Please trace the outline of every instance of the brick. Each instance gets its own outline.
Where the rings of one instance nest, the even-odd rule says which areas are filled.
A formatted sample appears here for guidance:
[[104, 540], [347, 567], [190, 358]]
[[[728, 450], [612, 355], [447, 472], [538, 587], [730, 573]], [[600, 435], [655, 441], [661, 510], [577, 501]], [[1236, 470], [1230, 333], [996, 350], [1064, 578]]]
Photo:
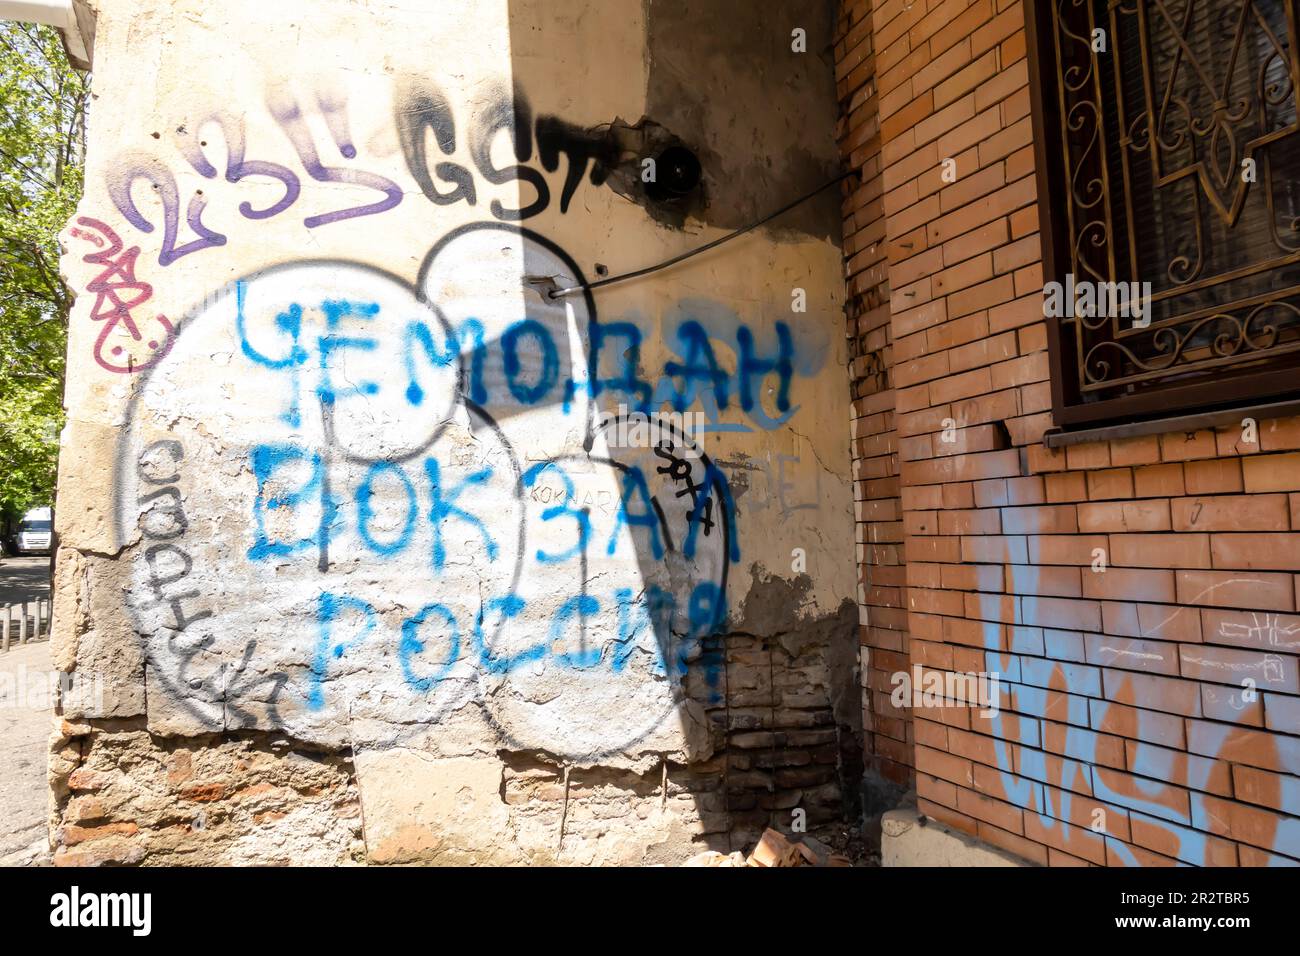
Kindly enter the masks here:
[[1124, 502], [1103, 502], [1077, 505], [1078, 512], [1079, 530], [1085, 532], [1138, 532], [1167, 531], [1172, 528], [1168, 501], [1157, 499]]
[[1264, 693], [1263, 698], [1265, 717], [1265, 726], [1272, 731], [1300, 735], [1300, 698], [1271, 693]]
[[936, 55], [956, 43], [967, 40], [978, 29], [993, 18], [993, 6], [990, 0], [977, 0], [967, 7], [965, 2], [944, 4], [935, 9], [934, 16], [937, 22], [944, 25], [930, 36], [930, 49], [932, 55]]
[[1048, 856], [1048, 866], [1053, 867], [1089, 867], [1095, 865], [1090, 862], [1060, 851], [1054, 848], [1047, 848]]
[[1010, 507], [1001, 509], [1002, 528], [1007, 534], [1055, 534], [1075, 532], [1079, 529], [1078, 518], [1075, 505], [1036, 505], [1027, 507]]
[[1025, 836], [1036, 842], [1042, 843], [1074, 856], [1079, 857], [1100, 865], [1105, 864], [1105, 844], [1101, 836], [1087, 829], [1077, 827], [1036, 814], [1025, 813]]
[[1263, 726], [1263, 697], [1256, 693], [1252, 698], [1241, 686], [1220, 686], [1204, 682], [1201, 687], [1202, 711], [1205, 718], [1212, 720], [1243, 724], [1256, 727]]
[[1240, 865], [1244, 867], [1293, 867], [1300, 866], [1300, 860], [1269, 853], [1244, 845], [1239, 845], [1237, 849], [1240, 860]]
[[1172, 522], [1174, 530], [1237, 531], [1283, 531], [1289, 528], [1289, 508], [1287, 496], [1282, 494], [1255, 494], [1175, 499], [1171, 503]]
[[903, 463], [903, 477], [909, 484], [927, 484], [960, 481], [972, 481], [1019, 475], [1019, 457], [1015, 450], [1004, 450], [949, 456], [924, 461]]
[[978, 822], [972, 818], [937, 803], [923, 799], [917, 799], [917, 809], [922, 815], [933, 818], [941, 823], [969, 834], [973, 836], [977, 834]]
[[[929, 118], [933, 110], [933, 99], [930, 91], [926, 91], [904, 107], [881, 121], [881, 135], [884, 140], [895, 140], [905, 131], [909, 131], [922, 122]], [[973, 96], [970, 105], [973, 109]]]
[[992, 383], [994, 389], [1004, 389], [1039, 382], [1047, 382], [1050, 378], [1050, 365], [1049, 356], [1044, 352], [1039, 352], [1003, 362], [992, 367]]
[[1042, 266], [1038, 261], [1019, 269], [1014, 273], [1015, 293], [1017, 297], [1041, 293], [1044, 284]]
[[[992, 277], [992, 255], [985, 254], [962, 262], [957, 265], [938, 272], [932, 277], [931, 286], [934, 296], [948, 295], [987, 280]], [[936, 255], [936, 260], [941, 257], [941, 250], [932, 250]]]
[[1093, 500], [1124, 498], [1132, 498], [1134, 491], [1133, 470], [1126, 468], [1091, 470], [1087, 474], [1088, 497]]
[[1241, 461], [1234, 459], [1187, 462], [1184, 466], [1186, 489], [1187, 495], [1225, 494], [1240, 493], [1243, 489]]
[[940, 247], [945, 265], [951, 265], [980, 254], [990, 252], [1006, 243], [1008, 239], [1008, 226], [1006, 218], [1001, 218], [949, 240]]
[[948, 727], [948, 752], [953, 755], [991, 766], [996, 766], [998, 762], [996, 741], [991, 737], [958, 729], [954, 727]]
[[[1139, 498], [1184, 496], [1185, 492], [1183, 466], [1180, 462], [1145, 466], [1134, 469], [1134, 494]], [[1112, 445], [1112, 457], [1116, 453]]]
[[1102, 680], [1105, 698], [1122, 704], [1139, 705], [1144, 708], [1187, 716], [1200, 717], [1200, 698], [1199, 685], [1192, 681], [1110, 669], [1102, 669]]
[[1159, 436], [1147, 435], [1111, 440], [1110, 445], [1111, 465], [1117, 466], [1156, 465], [1159, 461]]
[[1011, 277], [1001, 276], [949, 295], [947, 299], [949, 315], [955, 318], [973, 313], [1008, 301], [1015, 296], [1014, 284]]
[[1206, 608], [1200, 610], [1204, 640], [1211, 643], [1250, 647], [1266, 646], [1281, 653], [1300, 654], [1300, 617], [1286, 615]]
[[1018, 478], [1010, 478], [1006, 480], [1006, 504], [1016, 506], [1045, 503], [1043, 479], [1037, 475]]
[[[997, 75], [981, 85], [976, 91], [976, 110], [982, 111], [1025, 89], [1028, 82], [1027, 64], [1021, 62], [1001, 70]], [[1005, 114], [1002, 122], [1008, 127], [1020, 117], [1012, 117], [1009, 123]]]
[[1002, 127], [1000, 109], [995, 107], [977, 113], [971, 118], [960, 124], [939, 138], [935, 144], [938, 153], [943, 156], [953, 156], [964, 155], [973, 150], [977, 157], [975, 161], [981, 168], [991, 166], [994, 162], [986, 161], [980, 147], [997, 134]]
[[1005, 565], [1007, 593], [1036, 596], [1040, 595], [1077, 598], [1082, 596], [1080, 581], [1080, 569], [1072, 567], [1047, 567], [1016, 565]]
[[917, 775], [916, 782], [917, 795], [922, 799], [929, 800], [950, 808], [957, 806], [957, 787], [949, 782], [927, 774], [922, 773]]
[[1186, 746], [1182, 720], [1180, 716], [1103, 701], [1089, 701], [1089, 726], [1093, 729], [1105, 733], [1181, 750]]
[[1187, 720], [1188, 748], [1190, 752], [1230, 762], [1293, 775], [1300, 775], [1300, 739], [1242, 727], [1196, 720]]
[[[912, 89], [918, 92], [945, 85], [946, 96], [937, 96], [937, 102], [946, 103], [969, 91], [951, 83], [951, 79], [961, 74], [971, 63], [972, 58], [968, 38], [962, 38], [959, 42], [915, 70], [912, 76]], [[944, 78], [949, 78], [946, 86]]]
[[1067, 446], [1065, 450], [1067, 458], [1068, 467], [1072, 470], [1089, 470], [1109, 468], [1111, 464], [1109, 444], [1094, 442]]
[[1022, 610], [1022, 622], [1028, 625], [1087, 631], [1100, 631], [1101, 616], [1099, 603], [1092, 601], [1084, 601], [1061, 598], [1040, 598], [1032, 602], [1026, 603]]
[[1259, 447], [1264, 451], [1272, 451], [1300, 449], [1300, 416], [1295, 417], [1281, 418], [1259, 422]]
[[1300, 453], [1287, 454], [1256, 456], [1242, 459], [1241, 464], [1243, 470], [1245, 491], [1252, 492], [1300, 491]]
[[1087, 472], [1063, 472], [1046, 476], [1045, 481], [1045, 487], [1046, 497], [1049, 502], [1075, 502], [1087, 499]]
[[925, 336], [927, 347], [934, 352], [950, 349], [960, 345], [985, 338], [989, 334], [987, 316], [983, 313], [978, 313], [942, 323], [928, 330]]
[[950, 376], [932, 385], [930, 391], [932, 404], [941, 404], [985, 393], [991, 390], [990, 372], [987, 367], [956, 375]]
[[1015, 773], [1043, 783], [1050, 783], [1076, 793], [1091, 795], [1091, 765], [1023, 747], [1013, 746]]
[[1203, 645], [1179, 645], [1181, 671], [1184, 677], [1227, 684], [1238, 685], [1247, 678], [1254, 680], [1257, 687], [1292, 694], [1300, 693], [1300, 681], [1297, 677], [1296, 658], [1262, 651], [1219, 647]]
[[1227, 762], [1143, 742], [1129, 740], [1125, 742], [1127, 766], [1135, 774], [1193, 790], [1226, 796], [1231, 795], [1231, 784], [1230, 766]]
[[1211, 567], [1211, 555], [1210, 538], [1209, 534], [1113, 534], [1109, 536], [1110, 542], [1109, 561], [1116, 567], [1163, 569], [1207, 569]]
[[1167, 461], [1185, 461], [1195, 459], [1213, 458], [1218, 454], [1214, 431], [1208, 429], [1194, 432], [1165, 434], [1160, 435], [1162, 460]]
[[[1009, 217], [1012, 238], [1017, 239], [1032, 232], [1039, 231], [1039, 218], [1037, 206], [1030, 206], [1017, 211]], [[1011, 129], [1018, 129], [1020, 124]], [[981, 144], [981, 149], [985, 144]]]
[[[988, 318], [990, 330], [997, 332], [1024, 327], [1035, 323], [1042, 325], [1043, 314], [1042, 310], [1043, 306], [1041, 294], [1017, 299], [1011, 302], [1000, 304], [990, 308]], [[1064, 450], [1057, 449], [1053, 451], [1064, 459]]]
[[1259, 611], [1295, 611], [1295, 587], [1290, 575], [1253, 572], [1246, 574], [1229, 571], [1180, 570], [1175, 572], [1178, 603], [1243, 608]]
[[1161, 820], [1138, 813], [1130, 813], [1130, 826], [1135, 843], [1187, 863], [1200, 866], [1235, 866], [1237, 862], [1236, 848], [1231, 842], [1206, 836], [1197, 829], [1182, 826], [1166, 820]]
[[981, 820], [978, 825], [977, 836], [983, 841], [1040, 866], [1048, 865], [1050, 849], [1040, 844]]
[[1025, 658], [1022, 662], [1022, 679], [1026, 684], [1045, 688], [1067, 689], [1078, 694], [1096, 697], [1101, 697], [1101, 672], [1098, 668], [1085, 665], [1074, 664], [1062, 661], [1033, 658]]
[[1249, 534], [1215, 534], [1211, 536], [1211, 547], [1215, 568], [1262, 570], [1300, 570], [1300, 532], [1266, 533], [1258, 532]]
[[1103, 605], [1105, 633], [1125, 636], [1150, 638], [1170, 641], [1197, 642], [1201, 640], [1200, 620], [1196, 609], [1184, 607], [1172, 608], [1165, 605], [1124, 602], [1108, 602]]
[[[962, 123], [975, 117], [975, 99], [972, 93], [946, 106], [937, 109], [933, 108], [930, 94], [925, 94], [923, 98], [931, 108], [926, 110], [927, 115], [915, 122], [913, 130], [916, 144], [921, 145], [936, 139]], [[946, 155], [952, 155], [941, 148], [940, 152]]]
[[1083, 581], [1083, 593], [1086, 598], [1171, 603], [1177, 599], [1174, 571], [1161, 569], [1132, 569], [1113, 566], [1103, 573], [1090, 573], [1085, 575]]
[[1105, 667], [1170, 675], [1179, 675], [1179, 660], [1176, 646], [1162, 641], [1154, 641], [1106, 635], [1084, 634], [1085, 657], [1088, 663]]
[[1094, 793], [1097, 798], [1130, 810], [1141, 811], [1154, 816], [1186, 824], [1191, 823], [1190, 796], [1186, 789], [1168, 784], [1154, 786], [1148, 781], [1125, 772], [1097, 766], [1093, 772]]
[[1300, 807], [1300, 778], [1276, 774], [1250, 767], [1232, 766], [1233, 794], [1242, 801], [1293, 813]]
[[1108, 550], [1108, 537], [1104, 535], [1072, 535], [1035, 535], [1027, 538], [1029, 561], [1036, 564], [1090, 565], [1093, 560], [1093, 551], [1098, 548]]
[[1197, 828], [1244, 843], [1292, 856], [1300, 857], [1300, 820], [1293, 817], [1286, 817], [1271, 811], [1234, 801], [1223, 800], [1209, 796], [1198, 796], [1193, 805], [1194, 822]]
[[930, 774], [968, 788], [973, 786], [971, 761], [918, 745], [915, 749], [915, 766], [918, 771]]
[[1028, 354], [1034, 352], [1048, 350], [1046, 327], [1044, 324], [1037, 324], [1023, 328], [1018, 331], [1018, 337], [1019, 349], [1022, 354]]
[[[931, 244], [941, 243], [993, 221], [1035, 201], [1036, 189], [1033, 177], [1025, 177], [955, 211], [929, 222], [927, 232]], [[946, 152], [941, 142], [939, 152]], [[1038, 311], [1041, 317], [1041, 297]]]
[[1179, 865], [1178, 861], [1132, 844], [1124, 843], [1108, 836], [1105, 841], [1107, 858], [1106, 865], [1110, 867], [1127, 867], [1132, 866], [1152, 868], [1157, 867], [1175, 867]]

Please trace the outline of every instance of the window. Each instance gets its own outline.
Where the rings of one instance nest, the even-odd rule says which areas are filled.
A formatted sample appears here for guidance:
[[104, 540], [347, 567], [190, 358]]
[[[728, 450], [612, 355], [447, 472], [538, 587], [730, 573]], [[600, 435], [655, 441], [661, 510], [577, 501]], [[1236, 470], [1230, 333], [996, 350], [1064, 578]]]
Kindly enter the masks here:
[[1300, 124], [1297, 120], [1297, 0], [1053, 0], [1027, 4], [1033, 68], [1042, 82], [1033, 83], [1046, 281], [1060, 283], [1066, 308], [1049, 323], [1055, 419], [1067, 428], [1266, 403], [1300, 394]]

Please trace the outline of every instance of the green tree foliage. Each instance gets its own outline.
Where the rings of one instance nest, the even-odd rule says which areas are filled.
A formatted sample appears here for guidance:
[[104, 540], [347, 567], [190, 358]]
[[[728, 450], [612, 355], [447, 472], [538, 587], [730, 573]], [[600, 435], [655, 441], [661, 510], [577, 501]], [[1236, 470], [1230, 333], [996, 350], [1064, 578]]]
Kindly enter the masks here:
[[81, 194], [84, 151], [84, 119], [88, 93], [87, 79], [70, 67], [57, 32], [48, 27], [0, 21], [0, 510], [12, 514], [53, 501], [58, 433], [62, 423], [62, 399], [68, 319], [72, 296], [59, 278], [57, 234], [72, 215]]

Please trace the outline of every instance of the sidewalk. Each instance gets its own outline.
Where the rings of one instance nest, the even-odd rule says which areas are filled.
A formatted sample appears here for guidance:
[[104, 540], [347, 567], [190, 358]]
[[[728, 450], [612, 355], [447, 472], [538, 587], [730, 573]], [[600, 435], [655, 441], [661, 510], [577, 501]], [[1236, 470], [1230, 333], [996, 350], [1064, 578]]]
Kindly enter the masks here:
[[48, 792], [46, 769], [51, 711], [40, 694], [32, 701], [23, 685], [29, 688], [39, 675], [48, 674], [52, 665], [48, 639], [38, 642], [14, 646], [6, 653], [0, 653], [0, 866], [40, 865], [49, 863], [46, 829]]

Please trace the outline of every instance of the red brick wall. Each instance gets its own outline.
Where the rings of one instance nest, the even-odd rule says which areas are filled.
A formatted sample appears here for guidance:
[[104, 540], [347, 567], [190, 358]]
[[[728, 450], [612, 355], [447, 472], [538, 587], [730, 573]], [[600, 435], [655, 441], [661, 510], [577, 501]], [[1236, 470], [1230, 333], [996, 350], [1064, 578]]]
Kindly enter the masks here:
[[[1300, 419], [1260, 422], [1258, 445], [1243, 444], [1240, 427], [1078, 445], [1052, 453], [1040, 441], [1052, 421], [1024, 18], [1021, 0], [881, 0], [845, 4], [846, 40], [839, 45], [846, 153], [871, 174], [845, 204], [851, 307], [848, 332], [860, 346], [854, 386], [865, 587], [873, 665], [866, 673], [873, 752], [903, 766], [911, 735], [921, 811], [1036, 862], [1065, 865], [1258, 864], [1300, 860], [1300, 486]], [[881, 709], [890, 673], [910, 662], [938, 670], [998, 672], [1001, 708], [994, 718], [967, 707], [913, 707], [911, 718]], [[867, 111], [872, 73], [879, 105], [878, 158]], [[899, 562], [906, 564], [906, 613], [897, 604]], [[956, 181], [941, 179], [945, 158], [956, 160]], [[1242, 694], [1241, 678], [1255, 678], [1259, 695]], [[853, 82], [869, 93], [855, 106]], [[1107, 570], [1092, 570], [1099, 549]]]
[[843, 4], [836, 44], [836, 75], [842, 114], [838, 136], [846, 163], [861, 175], [844, 190], [843, 213], [847, 292], [846, 317], [851, 359], [853, 451], [861, 626], [865, 763], [869, 793], [868, 812], [878, 811], [880, 802], [912, 785], [913, 741], [908, 711], [890, 702], [890, 673], [908, 669], [906, 579], [892, 375], [893, 357], [886, 237], [871, 0]]

